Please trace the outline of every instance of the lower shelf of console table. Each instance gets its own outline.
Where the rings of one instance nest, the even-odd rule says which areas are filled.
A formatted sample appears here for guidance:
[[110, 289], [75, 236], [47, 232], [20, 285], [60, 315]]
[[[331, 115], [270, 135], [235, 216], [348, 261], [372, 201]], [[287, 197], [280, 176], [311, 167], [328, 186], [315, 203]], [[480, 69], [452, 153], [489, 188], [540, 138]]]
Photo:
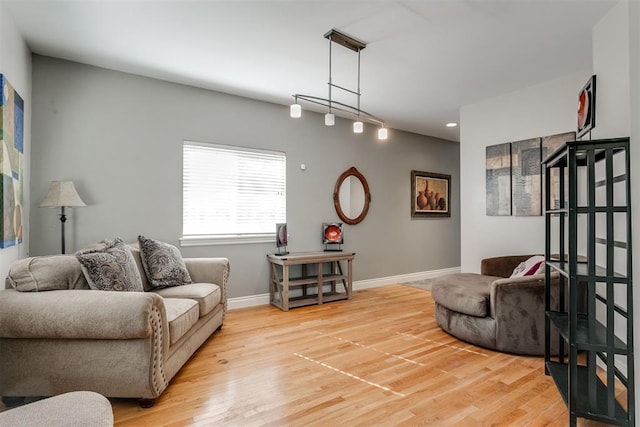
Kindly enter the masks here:
[[[269, 284], [271, 304], [285, 311], [296, 307], [319, 304], [352, 298], [352, 263], [355, 256], [354, 252], [298, 252], [285, 255], [268, 254], [267, 257], [270, 264], [270, 277]], [[292, 274], [292, 267], [300, 270], [299, 274]], [[340, 262], [346, 262], [346, 272]]]

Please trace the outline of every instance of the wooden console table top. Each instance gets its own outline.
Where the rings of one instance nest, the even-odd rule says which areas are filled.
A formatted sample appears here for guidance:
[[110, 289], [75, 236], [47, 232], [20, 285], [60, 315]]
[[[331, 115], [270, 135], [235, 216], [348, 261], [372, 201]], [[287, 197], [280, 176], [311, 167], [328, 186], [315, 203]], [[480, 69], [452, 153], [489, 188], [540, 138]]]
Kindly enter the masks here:
[[279, 265], [290, 264], [296, 264], [326, 262], [354, 259], [355, 254], [354, 252], [324, 251], [316, 251], [314, 252], [294, 252], [284, 255], [279, 255], [271, 254], [267, 255], [270, 261]]

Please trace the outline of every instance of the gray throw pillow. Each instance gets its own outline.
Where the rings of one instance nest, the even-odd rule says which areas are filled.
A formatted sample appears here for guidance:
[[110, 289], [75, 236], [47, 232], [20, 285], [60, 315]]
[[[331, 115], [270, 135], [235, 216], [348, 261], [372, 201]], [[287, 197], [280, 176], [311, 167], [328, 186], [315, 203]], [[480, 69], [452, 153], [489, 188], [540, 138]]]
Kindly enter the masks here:
[[121, 239], [117, 238], [111, 241], [106, 240], [97, 245], [93, 245], [89, 248], [76, 252], [75, 255], [82, 267], [83, 272], [91, 288], [95, 290], [118, 291], [136, 291], [143, 292], [143, 287], [141, 277], [130, 249], [125, 245]]
[[193, 283], [180, 252], [175, 246], [139, 235], [138, 238], [142, 263], [149, 282], [152, 288], [156, 289]]

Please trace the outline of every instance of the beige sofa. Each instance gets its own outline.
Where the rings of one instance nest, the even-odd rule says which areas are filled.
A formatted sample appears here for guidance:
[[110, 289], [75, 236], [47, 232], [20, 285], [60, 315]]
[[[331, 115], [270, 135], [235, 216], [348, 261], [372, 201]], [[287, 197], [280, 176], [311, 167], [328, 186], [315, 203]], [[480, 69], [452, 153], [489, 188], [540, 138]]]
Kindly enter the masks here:
[[[90, 290], [71, 277], [68, 281], [70, 289], [33, 292], [23, 292], [7, 288], [0, 293], [0, 396], [50, 396], [77, 390], [90, 390], [109, 397], [140, 398], [142, 406], [149, 406], [165, 389], [172, 378], [202, 344], [221, 326], [226, 315], [227, 297], [227, 282], [230, 270], [229, 261], [225, 258], [188, 258], [183, 260], [194, 283], [145, 292], [123, 292]], [[134, 248], [133, 253], [143, 282], [147, 281], [140, 262], [140, 254]], [[59, 255], [62, 263], [72, 263], [73, 256]]]

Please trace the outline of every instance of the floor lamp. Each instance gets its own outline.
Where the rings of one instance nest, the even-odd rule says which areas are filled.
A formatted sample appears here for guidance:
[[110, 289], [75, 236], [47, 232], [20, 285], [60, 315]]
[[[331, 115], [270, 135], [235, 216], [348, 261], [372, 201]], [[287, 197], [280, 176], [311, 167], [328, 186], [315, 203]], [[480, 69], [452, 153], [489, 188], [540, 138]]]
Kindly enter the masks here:
[[52, 181], [47, 194], [39, 207], [48, 207], [55, 208], [60, 207], [61, 209], [60, 219], [61, 223], [61, 253], [65, 255], [65, 223], [67, 219], [65, 212], [65, 207], [82, 207], [86, 206], [76, 191], [73, 181]]

